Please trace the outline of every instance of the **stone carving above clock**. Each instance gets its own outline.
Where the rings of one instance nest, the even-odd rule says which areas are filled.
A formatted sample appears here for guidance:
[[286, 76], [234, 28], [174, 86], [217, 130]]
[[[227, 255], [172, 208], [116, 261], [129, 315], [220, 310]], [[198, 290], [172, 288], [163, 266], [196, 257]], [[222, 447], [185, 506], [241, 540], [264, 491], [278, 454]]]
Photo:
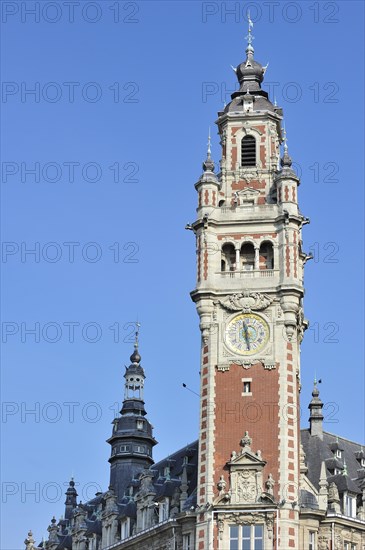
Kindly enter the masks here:
[[259, 293], [255, 292], [245, 291], [244, 292], [235, 294], [229, 296], [224, 300], [219, 301], [222, 307], [229, 311], [240, 311], [244, 313], [249, 313], [254, 310], [258, 311], [266, 309], [274, 300], [266, 294]]

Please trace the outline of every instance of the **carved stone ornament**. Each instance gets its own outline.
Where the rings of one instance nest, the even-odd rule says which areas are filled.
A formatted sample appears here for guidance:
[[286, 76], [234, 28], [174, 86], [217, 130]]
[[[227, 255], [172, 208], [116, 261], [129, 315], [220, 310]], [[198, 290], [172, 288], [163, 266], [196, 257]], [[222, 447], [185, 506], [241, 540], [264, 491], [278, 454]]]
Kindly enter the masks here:
[[219, 492], [219, 493], [221, 496], [224, 492], [225, 494], [225, 490], [227, 483], [225, 480], [223, 475], [221, 475], [219, 482], [218, 481], [217, 485]]
[[309, 324], [308, 320], [304, 318], [304, 312], [302, 307], [299, 307], [299, 309], [297, 315], [297, 323], [298, 339], [300, 344], [302, 342], [305, 330], [308, 328]]
[[241, 204], [250, 203], [248, 204], [254, 203], [256, 202], [259, 195], [261, 195], [259, 191], [253, 188], [249, 187], [245, 188], [245, 189], [238, 192], [238, 197], [240, 201]]
[[270, 473], [266, 482], [265, 483], [266, 489], [268, 494], [273, 495], [274, 493], [273, 489], [275, 485], [275, 482], [271, 473]]
[[230, 504], [252, 504], [256, 503], [262, 494], [262, 471], [266, 463], [262, 458], [260, 450], [255, 454], [251, 449], [252, 440], [247, 431], [246, 431], [240, 442], [242, 448], [239, 455], [234, 450], [231, 455], [231, 460], [227, 463], [230, 473]]
[[218, 526], [219, 538], [221, 540], [223, 539], [224, 527], [224, 522], [223, 520], [219, 520], [218, 522]]
[[328, 545], [328, 540], [326, 536], [324, 535], [320, 535], [318, 538], [318, 550], [328, 550], [329, 546]]
[[250, 369], [252, 366], [257, 365], [261, 363], [264, 369], [270, 371], [276, 369], [276, 363], [267, 363], [262, 357], [258, 359], [247, 360], [239, 359], [230, 359], [228, 364], [216, 365], [217, 371], [221, 372], [225, 372], [230, 370], [230, 365], [237, 365], [241, 366], [246, 370]]
[[328, 502], [331, 503], [336, 502], [340, 502], [339, 494], [338, 489], [335, 483], [333, 482], [332, 481], [329, 485], [328, 490]]
[[250, 451], [251, 449], [252, 438], [249, 436], [248, 431], [245, 431], [244, 437], [241, 439], [240, 444], [243, 449], [242, 453], [245, 450]]
[[244, 291], [243, 293], [239, 293], [228, 296], [225, 300], [220, 300], [219, 302], [226, 310], [231, 311], [240, 311], [244, 313], [248, 313], [254, 310], [263, 310], [267, 308], [274, 300], [266, 294], [256, 293], [252, 293], [248, 291]]
[[257, 486], [256, 485], [255, 472], [248, 470], [244, 470], [237, 474], [236, 487], [236, 494], [239, 502], [247, 503], [251, 503], [256, 501]]

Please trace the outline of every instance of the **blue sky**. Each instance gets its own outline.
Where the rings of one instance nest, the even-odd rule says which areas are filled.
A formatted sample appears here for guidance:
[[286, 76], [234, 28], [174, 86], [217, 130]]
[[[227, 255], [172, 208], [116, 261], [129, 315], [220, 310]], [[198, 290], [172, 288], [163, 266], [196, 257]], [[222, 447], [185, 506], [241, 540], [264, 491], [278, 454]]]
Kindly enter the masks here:
[[2, 2], [2, 130], [7, 139], [2, 148], [2, 427], [2, 550], [18, 550], [31, 527], [39, 543], [54, 513], [57, 518], [63, 513], [65, 484], [74, 474], [82, 501], [107, 488], [109, 472], [107, 439], [111, 432], [111, 421], [123, 395], [123, 371], [132, 351], [131, 324], [138, 318], [141, 323], [140, 349], [146, 374], [146, 406], [159, 444], [155, 449], [155, 461], [198, 437], [198, 397], [181, 386], [199, 391], [199, 343], [198, 316], [188, 294], [195, 286], [195, 243], [184, 225], [194, 220], [196, 204], [195, 183], [201, 172], [209, 125], [213, 128], [213, 158], [219, 160], [219, 147], [214, 125], [216, 114], [235, 86], [234, 66], [244, 59], [247, 27], [243, 17], [249, 6], [254, 23], [255, 58], [269, 67], [265, 77], [266, 88], [284, 109], [290, 154], [301, 173], [300, 208], [312, 223], [304, 228], [305, 249], [316, 256], [305, 268], [305, 313], [311, 324], [302, 346], [302, 426], [306, 427], [313, 376], [322, 377], [321, 395], [325, 405], [325, 429], [357, 441], [364, 440], [363, 193], [363, 2], [114, 2], [104, 1], [66, 5], [62, 2]]

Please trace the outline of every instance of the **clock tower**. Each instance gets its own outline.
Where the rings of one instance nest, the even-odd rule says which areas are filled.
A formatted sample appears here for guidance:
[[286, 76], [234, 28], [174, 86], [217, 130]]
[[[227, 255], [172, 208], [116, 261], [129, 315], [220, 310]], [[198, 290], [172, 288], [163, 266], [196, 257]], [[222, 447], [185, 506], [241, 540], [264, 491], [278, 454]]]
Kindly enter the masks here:
[[299, 212], [297, 191], [300, 182], [292, 168], [285, 135], [282, 109], [271, 102], [267, 92], [261, 87], [266, 69], [254, 57], [250, 21], [246, 58], [235, 70], [241, 88], [232, 94], [232, 101], [218, 115], [217, 124], [222, 150], [219, 174], [215, 172], [209, 143], [207, 158], [203, 164], [203, 174], [195, 185], [198, 195], [197, 219], [192, 225], [197, 244], [197, 287], [191, 294], [200, 318], [201, 339], [201, 375], [197, 526], [196, 549], [253, 550], [298, 548], [300, 453], [299, 409], [300, 373], [300, 343], [307, 324], [303, 315], [303, 267], [308, 257], [302, 251], [301, 227], [310, 221]]

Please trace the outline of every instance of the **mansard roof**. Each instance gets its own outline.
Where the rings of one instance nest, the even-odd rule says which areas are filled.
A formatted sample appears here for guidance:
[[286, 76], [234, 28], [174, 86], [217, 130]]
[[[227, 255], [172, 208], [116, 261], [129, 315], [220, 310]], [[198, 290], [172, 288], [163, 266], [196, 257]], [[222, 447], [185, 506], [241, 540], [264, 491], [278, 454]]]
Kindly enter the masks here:
[[[323, 461], [325, 462], [328, 482], [334, 482], [338, 488], [339, 492], [348, 491], [355, 493], [360, 493], [363, 482], [364, 484], [365, 470], [360, 466], [359, 457], [363, 446], [359, 444], [328, 432], [323, 432], [323, 439], [317, 436], [312, 436], [307, 428], [301, 431], [301, 440], [306, 457], [306, 461], [308, 469], [307, 476], [313, 485], [317, 488], [319, 488], [321, 465]], [[334, 468], [342, 469], [341, 474], [334, 475]], [[341, 457], [336, 456], [336, 450], [341, 450]]]

